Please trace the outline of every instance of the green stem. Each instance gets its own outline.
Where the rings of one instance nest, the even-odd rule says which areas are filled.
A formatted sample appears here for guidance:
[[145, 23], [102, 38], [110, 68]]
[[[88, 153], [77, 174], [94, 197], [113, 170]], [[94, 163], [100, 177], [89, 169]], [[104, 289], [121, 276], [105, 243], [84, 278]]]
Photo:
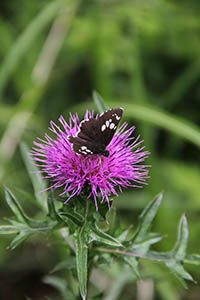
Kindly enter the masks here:
[[137, 253], [126, 251], [121, 250], [117, 249], [101, 248], [95, 248], [96, 251], [105, 252], [116, 254], [120, 254], [124, 255], [129, 256], [140, 258], [156, 261], [161, 262], [172, 262], [183, 261], [179, 259], [162, 257], [162, 252], [161, 254], [157, 254], [157, 256], [154, 255], [150, 253], [149, 255], [145, 255]]

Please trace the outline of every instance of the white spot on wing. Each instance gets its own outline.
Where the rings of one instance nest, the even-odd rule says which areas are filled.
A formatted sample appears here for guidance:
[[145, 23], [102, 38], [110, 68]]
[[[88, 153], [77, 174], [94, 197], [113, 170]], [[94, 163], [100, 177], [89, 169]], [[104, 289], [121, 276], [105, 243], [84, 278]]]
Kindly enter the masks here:
[[109, 121], [106, 121], [106, 127], [109, 127]]
[[81, 150], [86, 150], [88, 148], [85, 146], [81, 146]]
[[81, 151], [81, 154], [87, 155], [87, 152], [85, 151]]
[[114, 129], [115, 125], [116, 124], [112, 123], [110, 125], [110, 129]]
[[102, 133], [106, 128], [106, 125], [104, 123], [101, 128]]
[[94, 153], [89, 149], [86, 149], [86, 152], [90, 154]]

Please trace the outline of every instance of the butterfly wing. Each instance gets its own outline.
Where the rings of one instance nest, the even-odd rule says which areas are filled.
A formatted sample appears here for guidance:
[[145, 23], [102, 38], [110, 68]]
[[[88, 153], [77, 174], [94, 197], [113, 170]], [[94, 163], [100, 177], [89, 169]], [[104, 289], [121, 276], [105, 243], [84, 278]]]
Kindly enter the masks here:
[[99, 143], [99, 136], [98, 123], [98, 119], [93, 118], [89, 118], [91, 119], [84, 120], [80, 123], [79, 130], [77, 134], [77, 138], [78, 137], [87, 141], [89, 141]]
[[114, 108], [116, 109], [111, 109], [101, 114], [99, 118], [98, 119], [98, 124], [101, 142], [101, 144], [105, 146], [105, 149], [111, 141], [119, 123], [121, 119], [123, 113], [123, 109], [121, 108]]
[[98, 153], [96, 149], [91, 141], [87, 141], [78, 137], [69, 136], [68, 140], [72, 143], [72, 149], [75, 153], [85, 155]]
[[75, 137], [69, 136], [68, 140], [73, 144], [72, 146], [72, 150], [77, 153], [85, 155], [90, 154], [96, 154], [100, 153], [99, 149], [101, 148], [100, 141], [98, 126], [98, 119], [92, 118], [91, 118], [87, 120], [83, 120], [80, 124], [79, 130], [76, 135]]
[[79, 131], [75, 137], [70, 136], [68, 139], [72, 145], [72, 150], [78, 154], [88, 155], [86, 154], [99, 154], [103, 153], [110, 142], [122, 117], [123, 109], [121, 108], [117, 108], [115, 109], [111, 109], [103, 113], [97, 118], [91, 118], [87, 120], [83, 120], [80, 124]]

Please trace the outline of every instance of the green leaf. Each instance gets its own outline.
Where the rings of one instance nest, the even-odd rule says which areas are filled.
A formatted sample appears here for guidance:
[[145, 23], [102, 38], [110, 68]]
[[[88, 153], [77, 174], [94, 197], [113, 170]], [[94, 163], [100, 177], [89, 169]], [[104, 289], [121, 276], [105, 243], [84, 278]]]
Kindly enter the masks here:
[[160, 241], [163, 237], [159, 234], [153, 233], [149, 233], [143, 240], [139, 242], [135, 242], [132, 247], [133, 252], [134, 251], [137, 251], [139, 253], [141, 252], [144, 253], [147, 251], [143, 251], [143, 247], [145, 249], [149, 249], [149, 248], [151, 245], [156, 243]]
[[73, 223], [79, 226], [82, 226], [84, 221], [82, 216], [79, 214], [75, 212], [71, 211], [72, 212], [61, 212], [60, 211], [59, 216], [66, 224], [69, 218], [72, 222], [73, 220]]
[[87, 299], [86, 298], [87, 292], [87, 286], [88, 266], [88, 238], [86, 230], [86, 225], [84, 225], [78, 232], [76, 238], [76, 266], [77, 270], [78, 278], [80, 289], [80, 293], [82, 297], [83, 300]]
[[183, 267], [180, 263], [172, 262], [166, 262], [165, 265], [170, 269], [172, 273], [185, 289], [187, 289], [187, 285], [184, 279], [189, 280], [194, 282], [194, 281], [192, 277], [189, 273], [185, 271]]
[[46, 184], [44, 180], [43, 180], [38, 172], [39, 170], [34, 164], [33, 166], [33, 162], [28, 155], [30, 149], [29, 149], [25, 143], [21, 143], [20, 146], [21, 154], [26, 167], [33, 186], [35, 197], [38, 204], [46, 211], [47, 211], [47, 193], [46, 191], [42, 192], [40, 192], [46, 188]]
[[89, 235], [89, 243], [93, 242], [94, 241], [99, 242], [105, 244], [109, 246], [118, 247], [123, 247], [123, 246], [120, 241], [119, 241], [110, 235], [104, 232], [95, 224], [94, 225], [90, 225], [90, 230], [91, 228]]
[[183, 260], [186, 255], [186, 252], [188, 240], [188, 235], [189, 235], [188, 231], [188, 227], [187, 220], [185, 215], [184, 214], [181, 218], [179, 223], [178, 234], [176, 245], [175, 244], [174, 250], [171, 251], [175, 254], [173, 256], [180, 260]]
[[143, 211], [141, 214], [139, 218], [139, 225], [133, 238], [132, 241], [137, 242], [139, 242], [146, 238], [147, 234], [147, 232], [154, 218], [161, 203], [163, 196], [163, 195], [164, 194], [160, 193], [151, 201]]
[[129, 226], [129, 228], [124, 230], [121, 232], [120, 233], [117, 237], [117, 240], [121, 242], [125, 242], [127, 238], [130, 233], [131, 229], [132, 231], [132, 226]]
[[200, 265], [200, 255], [198, 254], [193, 254], [191, 255], [190, 255], [184, 258], [183, 261], [185, 263], [196, 265]]
[[25, 231], [21, 231], [15, 238], [12, 242], [11, 241], [10, 247], [12, 250], [16, 248], [19, 245], [26, 239], [30, 236], [31, 232], [27, 230], [23, 230]]
[[[1, 225], [0, 228], [0, 234], [15, 234], [19, 232], [20, 230], [19, 226], [7, 225]], [[24, 227], [23, 224], [22, 227]]]
[[130, 267], [136, 277], [136, 278], [140, 280], [141, 278], [138, 268], [138, 262], [136, 258], [135, 257], [127, 256], [123, 256], [123, 258], [122, 258], [125, 263]]
[[57, 212], [55, 206], [53, 197], [50, 196], [52, 195], [50, 195], [47, 200], [48, 211], [48, 215], [50, 218], [50, 219], [55, 221], [55, 227], [57, 223], [59, 226], [59, 222], [61, 224], [66, 224], [65, 220], [62, 218], [61, 217]]
[[11, 191], [7, 188], [5, 188], [5, 198], [8, 205], [14, 214], [17, 219], [18, 220], [24, 223], [28, 223], [28, 219], [20, 205]]
[[52, 195], [50, 195], [47, 200], [48, 211], [48, 215], [49, 215], [51, 219], [57, 219], [58, 217], [58, 215], [55, 208], [53, 197], [50, 196]]
[[107, 110], [107, 108], [101, 96], [95, 91], [93, 93], [93, 98], [94, 102], [98, 109], [99, 113], [102, 113]]
[[75, 267], [75, 259], [74, 257], [70, 257], [66, 259], [65, 260], [60, 262], [52, 269], [50, 273], [53, 273], [61, 270], [72, 269]]
[[41, 221], [37, 221], [30, 218], [25, 214], [21, 206], [18, 202], [13, 193], [7, 188], [5, 188], [5, 198], [7, 203], [12, 211], [19, 222], [25, 223], [29, 226], [33, 228], [44, 227], [46, 227], [46, 222]]

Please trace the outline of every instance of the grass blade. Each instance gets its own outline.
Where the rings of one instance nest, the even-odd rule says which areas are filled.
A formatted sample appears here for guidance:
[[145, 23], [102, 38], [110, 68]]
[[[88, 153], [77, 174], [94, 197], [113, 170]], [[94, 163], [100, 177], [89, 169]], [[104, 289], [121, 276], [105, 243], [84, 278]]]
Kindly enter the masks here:
[[57, 14], [58, 10], [61, 6], [62, 1], [54, 1], [47, 4], [44, 8], [35, 18], [29, 25], [16, 41], [9, 52], [4, 61], [1, 65], [0, 72], [0, 99], [1, 101], [3, 90], [5, 87], [10, 76], [22, 58], [28, 51], [32, 44], [40, 33], [46, 26]]
[[122, 106], [122, 101], [117, 101], [113, 102], [109, 102], [110, 104], [116, 106], [114, 107], [121, 106], [124, 108], [126, 116], [132, 118], [149, 123], [156, 126], [167, 130], [172, 133], [177, 135], [184, 139], [188, 140], [199, 147], [200, 145], [200, 131], [199, 127], [194, 124], [193, 123], [183, 119], [184, 118], [177, 117], [163, 110], [156, 108], [152, 106], [151, 107], [139, 105], [131, 104], [124, 102]]

